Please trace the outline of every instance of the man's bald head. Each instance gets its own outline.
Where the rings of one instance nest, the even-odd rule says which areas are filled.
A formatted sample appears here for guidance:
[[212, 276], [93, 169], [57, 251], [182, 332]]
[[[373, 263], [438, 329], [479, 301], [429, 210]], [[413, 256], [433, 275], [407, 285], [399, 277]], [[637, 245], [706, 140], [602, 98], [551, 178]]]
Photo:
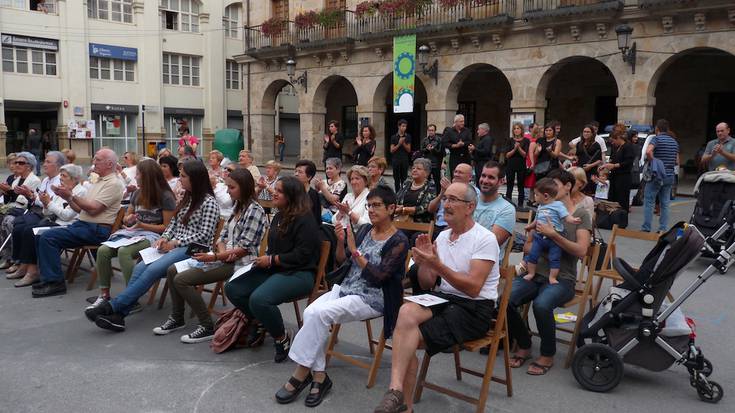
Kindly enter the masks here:
[[469, 184], [471, 180], [472, 176], [472, 167], [468, 164], [464, 163], [460, 163], [455, 167], [452, 182], [455, 183], [460, 183]]
[[728, 124], [724, 122], [722, 122], [716, 125], [716, 132], [718, 139], [723, 140], [727, 138], [730, 134], [730, 128]]
[[101, 176], [105, 176], [115, 171], [116, 165], [118, 161], [118, 157], [116, 153], [112, 150], [108, 148], [103, 148], [98, 150], [93, 160], [94, 171]]

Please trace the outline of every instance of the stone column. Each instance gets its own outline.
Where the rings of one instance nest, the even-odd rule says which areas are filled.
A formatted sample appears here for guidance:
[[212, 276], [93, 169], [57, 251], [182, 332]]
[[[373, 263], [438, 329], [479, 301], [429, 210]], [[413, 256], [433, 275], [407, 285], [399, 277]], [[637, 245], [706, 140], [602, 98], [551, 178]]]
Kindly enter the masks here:
[[616, 102], [618, 109], [618, 120], [623, 122], [633, 124], [642, 124], [649, 125], [653, 124], [653, 114], [656, 101], [655, 97], [650, 96], [646, 97], [638, 97], [640, 96], [631, 97], [622, 96], [617, 98]]
[[427, 120], [427, 124], [435, 124], [437, 127], [437, 132], [441, 134], [445, 127], [451, 127], [453, 124], [453, 119], [456, 113], [457, 108], [440, 108], [431, 106], [431, 102], [426, 106]]
[[[0, 167], [6, 167], [6, 160], [7, 162], [6, 153], [6, 137], [8, 129], [4, 123], [0, 123]], [[5, 110], [4, 109], [0, 109], [0, 112]]]
[[310, 159], [317, 165], [318, 169], [322, 167], [323, 149], [322, 142], [322, 138], [324, 134], [324, 125], [326, 113], [326, 108], [321, 108], [310, 113], [301, 112], [300, 117], [301, 147], [301, 159]]
[[546, 102], [539, 102], [535, 100], [527, 100], [513, 99], [511, 102], [511, 115], [515, 113], [535, 113], [535, 122], [541, 125], [545, 124], [545, 116]]
[[[275, 124], [275, 112], [274, 108], [260, 110], [258, 114], [255, 112], [251, 113], [251, 123], [252, 143], [251, 150], [254, 160], [257, 165], [262, 165], [269, 160], [274, 159], [274, 155], [273, 150], [274, 146]], [[247, 141], [244, 146], [247, 147]]]

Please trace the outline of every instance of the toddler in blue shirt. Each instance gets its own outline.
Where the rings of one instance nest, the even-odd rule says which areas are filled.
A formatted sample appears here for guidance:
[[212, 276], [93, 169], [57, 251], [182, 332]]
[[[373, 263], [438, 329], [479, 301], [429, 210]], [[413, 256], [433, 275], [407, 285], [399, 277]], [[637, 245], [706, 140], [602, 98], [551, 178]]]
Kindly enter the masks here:
[[[539, 205], [537, 212], [536, 222], [546, 223], [552, 225], [555, 231], [564, 234], [564, 225], [563, 221], [574, 224], [579, 224], [582, 219], [573, 217], [567, 210], [562, 202], [555, 200], [558, 190], [558, 188], [554, 180], [550, 178], [543, 178], [537, 182], [534, 188], [535, 200]], [[530, 282], [535, 277], [536, 269], [536, 265], [540, 256], [543, 252], [548, 251], [549, 270], [549, 284], [558, 284], [557, 276], [560, 270], [560, 263], [562, 251], [560, 246], [550, 239], [542, 235], [538, 232], [535, 232], [531, 250], [526, 258], [528, 274], [523, 277]]]

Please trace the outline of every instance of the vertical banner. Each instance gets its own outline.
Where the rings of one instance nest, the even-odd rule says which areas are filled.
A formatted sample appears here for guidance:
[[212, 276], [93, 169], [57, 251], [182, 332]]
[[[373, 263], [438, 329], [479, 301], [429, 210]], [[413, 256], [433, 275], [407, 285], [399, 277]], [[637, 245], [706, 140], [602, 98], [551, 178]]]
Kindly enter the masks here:
[[409, 113], [413, 112], [415, 90], [414, 87], [416, 63], [416, 34], [407, 36], [395, 37], [393, 41], [393, 109], [394, 113]]

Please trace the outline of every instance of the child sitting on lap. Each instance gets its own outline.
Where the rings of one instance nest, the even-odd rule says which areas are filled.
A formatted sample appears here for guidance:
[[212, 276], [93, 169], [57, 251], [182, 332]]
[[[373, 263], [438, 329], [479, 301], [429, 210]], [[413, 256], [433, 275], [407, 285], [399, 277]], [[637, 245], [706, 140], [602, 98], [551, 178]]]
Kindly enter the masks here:
[[[567, 210], [562, 202], [555, 200], [557, 193], [557, 186], [553, 179], [549, 178], [543, 178], [537, 182], [534, 188], [535, 198], [539, 204], [536, 221], [552, 225], [557, 232], [564, 235], [564, 226], [562, 220], [575, 224], [579, 224], [581, 220], [572, 216]], [[537, 232], [534, 235], [531, 251], [526, 258], [528, 273], [523, 277], [530, 282], [535, 277], [536, 269], [536, 265], [540, 256], [544, 251], [548, 251], [549, 270], [549, 280], [550, 284], [554, 284], [558, 283], [557, 277], [559, 273], [562, 250], [555, 242]]]

